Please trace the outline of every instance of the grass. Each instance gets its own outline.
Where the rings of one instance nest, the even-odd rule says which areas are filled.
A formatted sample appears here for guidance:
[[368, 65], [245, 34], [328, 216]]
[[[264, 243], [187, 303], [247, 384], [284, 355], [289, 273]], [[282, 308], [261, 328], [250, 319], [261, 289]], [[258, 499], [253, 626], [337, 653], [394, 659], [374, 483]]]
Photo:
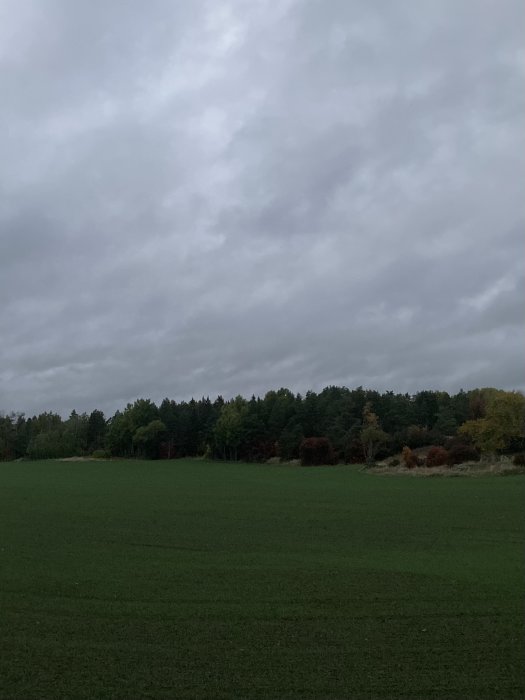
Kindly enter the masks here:
[[523, 561], [525, 482], [523, 476], [443, 479], [386, 479], [347, 467], [309, 468], [213, 463], [183, 460], [174, 462], [9, 463], [0, 465], [0, 697], [12, 699], [237, 698], [277, 699], [508, 699], [524, 697]]

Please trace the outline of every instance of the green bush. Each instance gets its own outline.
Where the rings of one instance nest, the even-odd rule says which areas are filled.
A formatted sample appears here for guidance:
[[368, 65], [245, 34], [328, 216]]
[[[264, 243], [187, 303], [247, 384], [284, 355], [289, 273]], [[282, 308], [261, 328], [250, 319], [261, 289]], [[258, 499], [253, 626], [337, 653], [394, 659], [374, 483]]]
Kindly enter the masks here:
[[108, 459], [109, 457], [109, 453], [105, 450], [101, 449], [97, 449], [92, 452], [92, 457], [98, 459]]

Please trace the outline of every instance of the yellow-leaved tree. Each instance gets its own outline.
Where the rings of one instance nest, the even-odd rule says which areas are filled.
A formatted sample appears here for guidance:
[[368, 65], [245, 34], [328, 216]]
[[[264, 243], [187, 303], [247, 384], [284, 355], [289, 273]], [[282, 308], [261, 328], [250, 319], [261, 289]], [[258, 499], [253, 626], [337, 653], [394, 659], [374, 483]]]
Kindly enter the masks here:
[[469, 436], [477, 447], [481, 450], [482, 458], [486, 458], [510, 447], [513, 442], [525, 439], [525, 398], [520, 392], [506, 392], [500, 391], [489, 397], [484, 418], [466, 421], [460, 428], [459, 432]]
[[378, 416], [372, 410], [371, 402], [367, 402], [364, 407], [363, 412], [363, 418], [360, 438], [366, 462], [369, 465], [373, 465], [375, 461], [375, 457], [379, 449], [384, 443], [388, 441], [388, 435], [380, 428]]

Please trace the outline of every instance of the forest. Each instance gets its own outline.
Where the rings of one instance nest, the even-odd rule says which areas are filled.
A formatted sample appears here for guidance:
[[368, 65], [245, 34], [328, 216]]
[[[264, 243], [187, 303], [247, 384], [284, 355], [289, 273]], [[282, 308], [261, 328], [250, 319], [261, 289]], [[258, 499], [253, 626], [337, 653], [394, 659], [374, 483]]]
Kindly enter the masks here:
[[424, 390], [413, 395], [356, 388], [330, 386], [317, 393], [309, 390], [304, 396], [283, 388], [267, 392], [263, 398], [252, 396], [249, 400], [240, 396], [226, 401], [219, 395], [213, 402], [209, 397], [179, 402], [166, 398], [158, 406], [150, 399], [140, 398], [108, 418], [97, 408], [89, 414], [72, 411], [67, 420], [52, 411], [29, 417], [19, 413], [0, 415], [0, 460], [63, 458], [73, 456], [167, 459], [196, 456], [235, 461], [264, 462], [271, 459], [285, 461], [301, 459], [303, 464], [374, 463], [402, 453], [408, 467], [418, 465], [412, 450], [426, 446], [433, 446], [432, 459], [441, 464], [455, 464], [489, 455], [518, 454], [524, 451], [525, 398], [521, 393], [484, 388], [450, 394], [442, 391]]

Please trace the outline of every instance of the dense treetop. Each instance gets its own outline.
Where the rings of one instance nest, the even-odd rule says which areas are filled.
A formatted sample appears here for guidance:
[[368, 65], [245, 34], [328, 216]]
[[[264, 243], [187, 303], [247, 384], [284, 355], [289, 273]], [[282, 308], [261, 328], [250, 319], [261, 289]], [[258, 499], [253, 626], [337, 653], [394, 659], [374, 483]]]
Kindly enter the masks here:
[[414, 395], [330, 386], [317, 393], [310, 391], [303, 396], [285, 388], [269, 391], [263, 398], [252, 396], [249, 400], [240, 396], [226, 402], [220, 395], [212, 402], [209, 397], [179, 402], [165, 398], [158, 407], [151, 399], [139, 398], [107, 419], [99, 409], [83, 415], [73, 410], [66, 421], [57, 413], [47, 412], [31, 417], [14, 413], [0, 417], [0, 459], [8, 460], [27, 457], [37, 459], [97, 454], [103, 456], [166, 458], [203, 455], [221, 459], [252, 461], [264, 461], [273, 457], [289, 460], [299, 458], [308, 444], [305, 439], [325, 438], [324, 448], [334, 461], [369, 462], [398, 453], [405, 447], [413, 449], [427, 445], [454, 447], [469, 446], [481, 453], [514, 452], [523, 450], [525, 399], [521, 393], [485, 388], [450, 395], [446, 392], [425, 390]]

